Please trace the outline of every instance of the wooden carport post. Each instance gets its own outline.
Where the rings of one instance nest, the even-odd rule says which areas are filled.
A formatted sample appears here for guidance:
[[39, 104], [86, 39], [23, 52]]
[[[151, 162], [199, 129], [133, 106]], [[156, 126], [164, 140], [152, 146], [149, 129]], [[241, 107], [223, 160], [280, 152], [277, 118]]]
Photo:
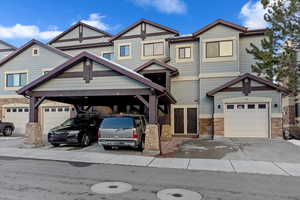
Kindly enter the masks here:
[[30, 100], [29, 119], [29, 123], [26, 124], [26, 137], [25, 144], [34, 145], [35, 147], [44, 145], [43, 144], [43, 135], [40, 123], [38, 122], [39, 106], [43, 101], [46, 98], [44, 97], [39, 98], [35, 97], [31, 97]]
[[149, 119], [149, 123], [146, 128], [145, 148], [144, 150], [147, 152], [156, 153], [154, 154], [160, 153], [160, 144], [159, 127], [157, 122], [158, 116], [157, 118], [158, 112], [158, 107], [157, 109], [158, 103], [158, 97], [155, 95], [149, 95]]

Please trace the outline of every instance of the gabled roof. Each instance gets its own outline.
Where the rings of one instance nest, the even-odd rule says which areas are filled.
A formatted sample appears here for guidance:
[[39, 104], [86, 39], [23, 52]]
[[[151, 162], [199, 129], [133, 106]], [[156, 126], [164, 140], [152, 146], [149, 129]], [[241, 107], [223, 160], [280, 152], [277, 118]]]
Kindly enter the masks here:
[[253, 75], [249, 73], [247, 73], [234, 79], [212, 90], [207, 93], [208, 96], [212, 96], [219, 92], [220, 92], [225, 89], [245, 79], [250, 79], [262, 84], [263, 84], [272, 88], [279, 91], [286, 93], [290, 93], [290, 92], [287, 88], [277, 85], [272, 82], [259, 77]]
[[220, 25], [220, 24], [231, 28], [242, 32], [246, 32], [247, 30], [247, 28], [246, 27], [231, 23], [231, 22], [226, 21], [222, 19], [219, 19], [215, 21], [202, 28], [197, 31], [193, 33], [193, 36], [197, 36], [201, 34], [218, 25]]
[[54, 78], [61, 74], [72, 67], [76, 64], [88, 58], [89, 59], [99, 64], [101, 64], [113, 70], [130, 78], [150, 87], [157, 90], [161, 92], [167, 92], [166, 88], [155, 83], [134, 71], [127, 68], [123, 66], [93, 54], [88, 52], [83, 52], [81, 53], [62, 64], [57, 67], [48, 73], [26, 85], [17, 91], [18, 94], [23, 95], [29, 90], [32, 90], [37, 87], [53, 78]]
[[140, 72], [150, 66], [154, 64], [156, 64], [170, 71], [172, 75], [178, 74], [178, 69], [168, 64], [155, 59], [151, 59], [153, 60], [150, 60], [134, 70], [134, 71], [139, 72]]
[[10, 54], [6, 57], [0, 61], [0, 67], [4, 64], [10, 60], [23, 52], [27, 49], [36, 44], [42, 47], [59, 55], [66, 58], [71, 58], [72, 56], [68, 54], [67, 54], [60, 50], [43, 43], [37, 40], [33, 39], [25, 44], [21, 47], [17, 49], [17, 50]]
[[112, 41], [118, 38], [129, 31], [141, 24], [144, 23], [149, 24], [153, 26], [164, 30], [171, 33], [178, 35], [179, 33], [178, 31], [166, 26], [153, 22], [149, 20], [143, 19], [143, 18], [139, 20], [133, 24], [128, 27], [124, 30], [119, 33], [113, 37], [112, 37], [110, 41]]
[[93, 30], [99, 33], [106, 35], [108, 37], [112, 37], [113, 35], [109, 33], [92, 26], [89, 25], [80, 21], [78, 22], [57, 36], [47, 43], [50, 44], [51, 44], [55, 42], [59, 39], [67, 34], [79, 26], [82, 26]]
[[2, 40], [0, 40], [0, 44], [1, 43], [6, 46], [7, 46], [13, 50], [14, 50], [18, 49], [14, 46]]

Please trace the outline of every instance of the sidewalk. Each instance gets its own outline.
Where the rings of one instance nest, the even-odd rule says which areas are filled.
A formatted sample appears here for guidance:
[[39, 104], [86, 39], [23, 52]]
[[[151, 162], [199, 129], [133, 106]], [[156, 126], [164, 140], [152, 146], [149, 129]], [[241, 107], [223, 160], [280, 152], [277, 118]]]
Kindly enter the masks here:
[[128, 165], [146, 167], [169, 168], [191, 170], [219, 171], [240, 173], [263, 174], [293, 176], [300, 176], [300, 164], [279, 162], [252, 161], [234, 160], [203, 159], [166, 158], [158, 158], [147, 156], [125, 155], [120, 155], [104, 153], [88, 152], [73, 152], [54, 150], [28, 149], [10, 148], [0, 148], [0, 156], [5, 157], [23, 158], [60, 161], [73, 162], [81, 162], [99, 164], [105, 164]]

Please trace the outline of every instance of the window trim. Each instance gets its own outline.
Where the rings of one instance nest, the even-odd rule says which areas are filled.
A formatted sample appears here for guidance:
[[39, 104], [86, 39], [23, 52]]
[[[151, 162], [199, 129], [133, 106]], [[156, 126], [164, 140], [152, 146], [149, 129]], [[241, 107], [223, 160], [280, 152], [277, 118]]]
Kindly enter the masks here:
[[10, 74], [19, 74], [26, 73], [27, 78], [26, 83], [25, 85], [29, 83], [29, 71], [8, 71], [4, 72], [4, 90], [17, 90], [23, 87], [23, 86], [12, 87], [8, 87], [7, 84], [7, 75]]
[[[232, 61], [236, 61], [237, 59], [238, 50], [237, 52], [238, 46], [238, 41], [237, 37], [226, 37], [224, 38], [217, 38], [205, 39], [201, 39], [202, 51], [204, 53], [201, 53], [202, 63], [209, 62], [221, 62]], [[206, 57], [207, 50], [207, 46], [206, 44], [210, 42], [221, 42], [224, 41], [232, 41], [232, 56], [225, 56], [209, 58]]]
[[[166, 43], [164, 39], [159, 39], [161, 40], [153, 40], [141, 41], [141, 59], [144, 60], [149, 59], [160, 58], [164, 58], [166, 54]], [[154, 44], [157, 43], [163, 43], [163, 54], [159, 55], [145, 56], [144, 55], [144, 45], [147, 44]]]
[[[121, 43], [117, 45], [118, 50], [117, 48], [118, 56], [118, 60], [131, 59], [132, 57], [132, 44], [130, 43]], [[120, 56], [120, 47], [123, 46], [129, 46], [129, 56]]]
[[107, 53], [109, 53], [113, 54], [113, 56], [112, 61], [114, 59], [115, 55], [114, 51], [112, 50], [108, 50], [110, 51], [101, 51], [101, 57], [105, 57], [103, 55]]
[[46, 69], [42, 69], [42, 75], [45, 75], [45, 72], [49, 72], [53, 70], [55, 68], [44, 68]]
[[[193, 62], [194, 60], [194, 54], [193, 56], [194, 50], [194, 44], [192, 43], [188, 44], [184, 44], [178, 45], [175, 46], [176, 60], [177, 63], [184, 62]], [[191, 54], [190, 58], [179, 58], [179, 52], [180, 48], [190, 48], [191, 52]]]

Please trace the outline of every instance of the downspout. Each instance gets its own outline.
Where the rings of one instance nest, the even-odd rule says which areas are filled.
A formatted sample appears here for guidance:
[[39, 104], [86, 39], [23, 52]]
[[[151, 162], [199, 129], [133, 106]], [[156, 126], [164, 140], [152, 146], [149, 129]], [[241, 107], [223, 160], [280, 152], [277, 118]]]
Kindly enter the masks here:
[[214, 134], [215, 136], [214, 127], [214, 120], [215, 106], [215, 100], [213, 96], [213, 103], [212, 118], [212, 132], [211, 139], [214, 140]]

